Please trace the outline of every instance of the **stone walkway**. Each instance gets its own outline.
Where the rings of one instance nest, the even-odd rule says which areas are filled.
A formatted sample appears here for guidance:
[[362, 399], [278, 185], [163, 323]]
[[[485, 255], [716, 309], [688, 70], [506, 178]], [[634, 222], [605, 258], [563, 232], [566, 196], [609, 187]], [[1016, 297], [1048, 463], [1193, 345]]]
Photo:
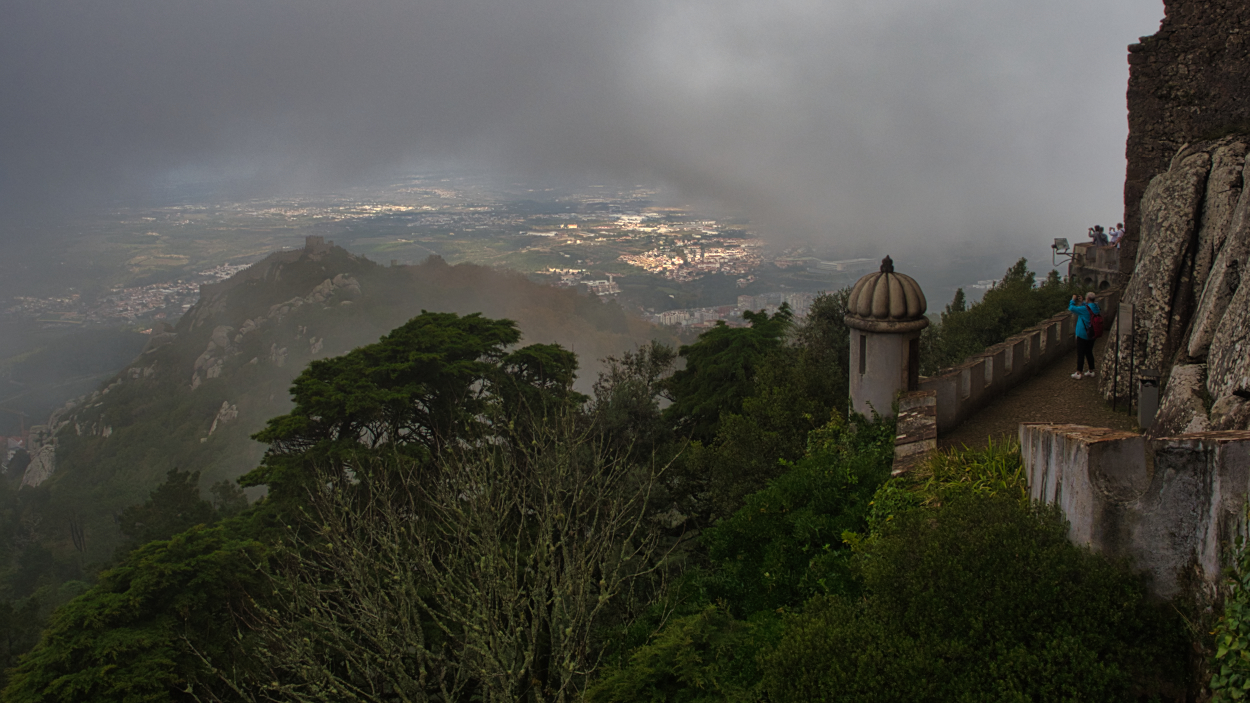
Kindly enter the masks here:
[[[1075, 371], [1075, 350], [981, 409], [949, 434], [940, 436], [938, 440], [939, 448], [986, 446], [987, 440], [1017, 439], [1019, 424], [1025, 422], [1047, 422], [1085, 425], [1137, 432], [1136, 417], [1128, 414], [1122, 404], [1119, 412], [1113, 412], [1097, 393], [1097, 378], [1074, 379], [1069, 375]], [[1095, 358], [1101, 359], [1103, 347], [1111, 335], [1105, 335], [1095, 344]]]

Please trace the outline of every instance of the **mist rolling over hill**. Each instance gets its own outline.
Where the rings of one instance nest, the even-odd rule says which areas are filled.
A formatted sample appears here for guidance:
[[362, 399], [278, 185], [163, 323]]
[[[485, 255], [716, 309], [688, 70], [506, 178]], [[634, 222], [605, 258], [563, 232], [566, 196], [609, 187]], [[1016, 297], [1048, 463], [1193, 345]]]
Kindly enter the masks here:
[[534, 283], [521, 275], [468, 264], [452, 266], [435, 257], [418, 266], [382, 266], [333, 246], [311, 241], [305, 249], [276, 253], [223, 283], [207, 285], [199, 302], [175, 325], [155, 328], [145, 350], [109, 384], [54, 415], [55, 465], [36, 458], [24, 479], [43, 497], [37, 510], [46, 531], [39, 537], [57, 554], [73, 553], [65, 525], [74, 520], [84, 532], [83, 564], [106, 560], [122, 539], [114, 519], [125, 507], [139, 502], [172, 469], [200, 472], [203, 487], [238, 477], [258, 465], [264, 446], [249, 439], [269, 419], [289, 409], [289, 382], [313, 359], [339, 355], [377, 339], [423, 310], [484, 315], [515, 320], [523, 334], [522, 343], [557, 343], [576, 352], [580, 363], [578, 386], [588, 391], [603, 357], [622, 352], [663, 334], [609, 302]]

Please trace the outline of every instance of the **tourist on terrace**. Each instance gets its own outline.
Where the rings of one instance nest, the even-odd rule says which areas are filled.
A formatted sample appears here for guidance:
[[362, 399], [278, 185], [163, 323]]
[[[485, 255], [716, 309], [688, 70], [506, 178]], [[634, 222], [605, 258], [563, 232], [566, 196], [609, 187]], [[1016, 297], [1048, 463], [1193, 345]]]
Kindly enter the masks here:
[[[1077, 355], [1077, 371], [1072, 374], [1072, 378], [1094, 377], [1096, 365], [1093, 355], [1095, 336], [1092, 318], [1100, 313], [1100, 309], [1095, 300], [1095, 293], [1091, 291], [1085, 295], [1085, 299], [1082, 303], [1079, 295], [1074, 295], [1069, 304], [1069, 311], [1077, 315], [1077, 321], [1075, 331]], [[1085, 363], [1088, 359], [1089, 370], [1085, 372]]]
[[1088, 235], [1093, 246], [1105, 246], [1108, 242], [1105, 233], [1101, 225], [1096, 225], [1089, 228]]
[[1118, 223], [1110, 232], [1110, 243], [1118, 249], [1120, 246], [1120, 242], [1125, 232], [1123, 223]]

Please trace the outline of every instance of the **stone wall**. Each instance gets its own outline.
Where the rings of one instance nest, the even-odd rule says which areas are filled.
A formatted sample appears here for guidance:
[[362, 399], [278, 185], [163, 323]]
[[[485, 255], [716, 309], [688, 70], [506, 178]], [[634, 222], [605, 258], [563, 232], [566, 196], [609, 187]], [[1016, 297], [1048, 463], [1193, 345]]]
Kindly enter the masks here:
[[1119, 249], [1113, 246], [1096, 246], [1091, 243], [1079, 243], [1074, 246], [1068, 270], [1069, 279], [1080, 283], [1089, 289], [1102, 290], [1116, 286], [1121, 279], [1119, 265]]
[[1068, 521], [1071, 541], [1114, 558], [1128, 558], [1134, 568], [1146, 574], [1150, 591], [1163, 598], [1175, 597], [1193, 576], [1213, 587], [1221, 579], [1226, 551], [1237, 535], [1245, 533], [1246, 501], [1250, 488], [1250, 431], [1195, 433], [1151, 440], [1133, 433], [1084, 426], [1027, 423], [1020, 426], [1021, 449], [1032, 499], [1059, 506]]
[[1164, 0], [1165, 16], [1157, 33], [1128, 47], [1130, 70], [1128, 89], [1129, 134], [1126, 150], [1128, 164], [1124, 190], [1126, 234], [1123, 255], [1123, 270], [1129, 271], [1137, 252], [1141, 221], [1139, 204], [1152, 178], [1167, 170], [1178, 150], [1186, 144], [1214, 137], [1240, 126], [1250, 126], [1250, 4], [1243, 0]]
[[898, 475], [909, 470], [936, 449], [937, 429], [936, 418], [937, 400], [936, 393], [932, 391], [910, 391], [899, 396], [894, 457], [891, 474]]
[[[1033, 375], [1057, 359], [1075, 351], [1075, 315], [1063, 312], [967, 359], [960, 364], [933, 376], [920, 379], [919, 390], [933, 392], [936, 397], [936, 426], [939, 433], [949, 432], [994, 399]], [[1104, 317], [1105, 328], [1109, 333], [1121, 295], [1117, 288], [1098, 293], [1097, 301]]]

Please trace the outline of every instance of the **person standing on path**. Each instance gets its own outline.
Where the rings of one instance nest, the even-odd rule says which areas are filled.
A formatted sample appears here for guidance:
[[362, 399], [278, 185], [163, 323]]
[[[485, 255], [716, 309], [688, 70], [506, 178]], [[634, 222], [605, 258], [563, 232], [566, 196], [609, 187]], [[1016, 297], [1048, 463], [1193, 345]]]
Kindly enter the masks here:
[[[1100, 309], [1095, 300], [1095, 293], [1091, 291], [1086, 294], [1084, 302], [1081, 302], [1080, 295], [1074, 295], [1069, 304], [1069, 311], [1077, 315], [1077, 321], [1075, 331], [1077, 355], [1077, 371], [1070, 376], [1076, 380], [1085, 377], [1091, 377], [1095, 375], [1095, 362], [1093, 354], [1093, 349], [1096, 336], [1093, 325], [1093, 316], [1100, 313]], [[1085, 372], [1085, 363], [1088, 359], [1089, 371]]]

